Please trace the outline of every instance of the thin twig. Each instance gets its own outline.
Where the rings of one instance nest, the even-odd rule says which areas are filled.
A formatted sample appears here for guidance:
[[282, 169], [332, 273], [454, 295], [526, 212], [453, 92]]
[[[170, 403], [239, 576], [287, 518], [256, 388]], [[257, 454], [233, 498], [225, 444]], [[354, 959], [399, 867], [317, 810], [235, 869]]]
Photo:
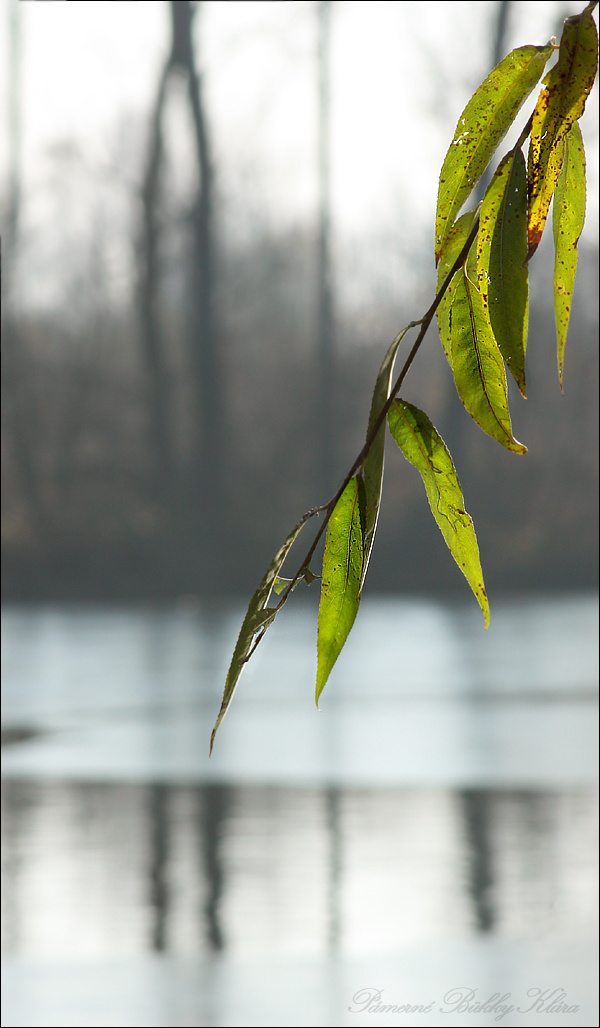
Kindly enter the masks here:
[[322, 507], [313, 509], [315, 512], [325, 510], [327, 514], [320, 527], [303, 561], [275, 609], [279, 610], [286, 601], [298, 579], [309, 566], [319, 541], [327, 525], [337, 503], [351, 479], [363, 465], [392, 404], [421, 345], [436, 311], [454, 276], [463, 264], [476, 237], [479, 225], [479, 215], [477, 214], [466, 241], [435, 297], [429, 309], [420, 321], [411, 322], [408, 328], [421, 325], [419, 333], [381, 411], [366, 439], [365, 443], [337, 491], [330, 501]]

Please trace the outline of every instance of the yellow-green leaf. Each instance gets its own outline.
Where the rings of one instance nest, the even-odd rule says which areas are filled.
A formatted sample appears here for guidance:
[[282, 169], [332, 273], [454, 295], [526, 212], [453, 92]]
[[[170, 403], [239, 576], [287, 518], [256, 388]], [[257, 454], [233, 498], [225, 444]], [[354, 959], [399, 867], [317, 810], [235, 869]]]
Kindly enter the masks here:
[[[439, 291], [466, 242], [473, 223], [476, 211], [472, 210], [462, 215], [453, 225], [446, 238], [438, 266], [437, 287]], [[452, 368], [452, 350], [450, 326], [450, 313], [457, 291], [462, 288], [462, 277], [460, 269], [454, 276], [436, 311], [440, 339], [449, 364]]]
[[538, 117], [537, 108], [534, 116], [528, 154], [528, 241], [527, 260], [529, 261], [536, 251], [544, 230], [550, 205], [562, 165], [564, 150], [564, 140], [562, 136], [556, 138], [543, 163], [540, 156], [542, 140], [543, 115]]
[[550, 203], [562, 164], [564, 139], [572, 124], [581, 117], [595, 78], [597, 68], [598, 34], [591, 12], [595, 4], [589, 4], [581, 14], [565, 19], [560, 45], [558, 61], [545, 78], [534, 112], [528, 159], [529, 222], [528, 227], [528, 260], [532, 256], [539, 244], [546, 221]]
[[528, 313], [527, 220], [527, 180], [525, 162], [521, 149], [507, 154], [496, 171], [488, 188], [481, 208], [477, 247], [477, 265], [478, 285], [484, 304], [487, 303], [491, 329], [507, 367], [515, 379], [523, 396], [525, 396], [525, 355]]
[[364, 484], [361, 476], [354, 476], [349, 482], [333, 510], [328, 526], [323, 563], [321, 596], [318, 619], [316, 701], [318, 706], [318, 700], [354, 622], [359, 607], [364, 550]]
[[487, 166], [495, 151], [506, 134], [522, 105], [539, 80], [552, 50], [550, 46], [540, 47], [526, 46], [514, 50], [497, 65], [471, 98], [460, 118], [451, 144], [444, 161], [440, 175], [436, 217], [436, 265], [439, 260], [449, 232], [458, 213]]
[[393, 437], [406, 457], [418, 470], [422, 476], [431, 510], [454, 559], [466, 578], [483, 612], [487, 629], [489, 621], [489, 606], [483, 579], [476, 536], [472, 520], [464, 508], [464, 499], [456, 471], [445, 443], [425, 413], [414, 406], [402, 400], [394, 400], [388, 414], [388, 422]]
[[268, 627], [273, 620], [277, 612], [276, 608], [268, 608], [267, 604], [280, 570], [293, 544], [306, 521], [304, 517], [292, 530], [272, 560], [260, 584], [251, 599], [237, 640], [227, 676], [221, 706], [211, 735], [210, 752], [212, 752], [216, 733], [229, 707], [242, 672], [250, 654], [255, 637], [261, 629]]
[[511, 451], [522, 454], [527, 448], [513, 437], [508, 407], [506, 379], [503, 360], [491, 329], [487, 307], [476, 285], [476, 271], [475, 250], [473, 246], [466, 265], [456, 275], [457, 283], [450, 312], [450, 331], [452, 351], [452, 367], [458, 393], [467, 411], [484, 431]]
[[[371, 446], [363, 468], [365, 492], [365, 518], [364, 555], [361, 585], [362, 590], [372, 549], [380, 507], [384, 467], [385, 423], [383, 423]], [[396, 355], [400, 344], [410, 325], [397, 335], [385, 355], [378, 374], [372, 398], [367, 430], [368, 438], [388, 398]]]
[[577, 244], [584, 224], [586, 200], [585, 157], [583, 142], [579, 125], [575, 122], [565, 139], [565, 154], [554, 197], [553, 210], [553, 230], [555, 249], [554, 282], [554, 303], [556, 327], [559, 380], [562, 390], [562, 382], [565, 344], [569, 322], [574, 282], [577, 265]]

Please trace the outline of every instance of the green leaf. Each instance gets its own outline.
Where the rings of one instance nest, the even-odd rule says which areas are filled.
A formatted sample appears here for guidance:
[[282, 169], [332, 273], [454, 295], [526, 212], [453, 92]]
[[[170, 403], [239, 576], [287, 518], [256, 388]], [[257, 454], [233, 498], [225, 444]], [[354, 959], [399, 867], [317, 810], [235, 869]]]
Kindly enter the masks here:
[[488, 188], [481, 208], [477, 247], [477, 263], [478, 285], [483, 301], [487, 304], [491, 328], [501, 353], [523, 396], [525, 397], [525, 355], [528, 314], [527, 222], [527, 180], [525, 162], [521, 149], [517, 149], [506, 156], [499, 165]]
[[555, 247], [554, 286], [554, 303], [557, 340], [559, 380], [562, 391], [562, 382], [565, 344], [568, 330], [573, 289], [577, 265], [577, 244], [584, 224], [586, 200], [585, 157], [583, 142], [579, 125], [575, 122], [565, 139], [565, 154], [554, 197], [553, 212], [553, 231]]
[[388, 414], [388, 422], [393, 437], [406, 457], [418, 470], [422, 476], [431, 510], [454, 559], [466, 578], [483, 612], [487, 629], [489, 621], [489, 605], [484, 585], [476, 536], [472, 520], [464, 508], [464, 499], [451, 456], [443, 440], [425, 413], [414, 406], [402, 400], [394, 400]]
[[[362, 591], [372, 549], [380, 508], [384, 467], [385, 423], [383, 423], [371, 446], [363, 468], [365, 492], [365, 518], [364, 555], [361, 585]], [[367, 430], [368, 438], [389, 396], [391, 382], [395, 360], [400, 343], [411, 325], [398, 334], [387, 351], [378, 374], [372, 398]]]
[[212, 753], [216, 733], [229, 707], [242, 672], [251, 652], [255, 637], [259, 631], [268, 627], [274, 619], [278, 608], [268, 608], [267, 604], [280, 570], [294, 542], [307, 519], [303, 518], [292, 530], [270, 564], [260, 584], [251, 599], [237, 640], [227, 676], [221, 706], [211, 735], [210, 752]]
[[436, 217], [436, 265], [439, 260], [449, 232], [458, 213], [487, 166], [497, 148], [509, 129], [522, 105], [541, 77], [545, 65], [552, 52], [552, 47], [525, 46], [514, 50], [497, 65], [474, 94], [461, 115], [451, 144], [444, 161], [440, 175]]
[[533, 255], [539, 244], [545, 225], [551, 199], [561, 169], [564, 139], [572, 124], [581, 117], [595, 78], [597, 67], [598, 35], [591, 11], [595, 5], [589, 4], [580, 15], [568, 18], [564, 23], [557, 64], [552, 68], [546, 77], [534, 111], [528, 158], [529, 221], [528, 226], [528, 260]]
[[527, 448], [513, 437], [508, 407], [506, 379], [503, 361], [491, 328], [487, 307], [476, 285], [476, 273], [475, 250], [473, 246], [466, 264], [456, 275], [457, 283], [450, 312], [450, 331], [452, 350], [452, 367], [458, 393], [467, 411], [485, 432], [508, 449], [521, 454], [526, 452]]
[[[446, 238], [438, 266], [437, 289], [439, 291], [466, 242], [477, 210], [470, 210], [461, 216], [452, 227]], [[440, 338], [448, 362], [452, 368], [451, 321], [450, 313], [458, 290], [462, 289], [462, 277], [459, 270], [455, 275], [438, 306], [436, 313]]]
[[364, 516], [365, 496], [363, 478], [358, 475], [351, 479], [334, 508], [328, 526], [323, 565], [321, 597], [318, 617], [316, 701], [318, 706], [318, 700], [355, 620], [359, 604], [364, 552]]

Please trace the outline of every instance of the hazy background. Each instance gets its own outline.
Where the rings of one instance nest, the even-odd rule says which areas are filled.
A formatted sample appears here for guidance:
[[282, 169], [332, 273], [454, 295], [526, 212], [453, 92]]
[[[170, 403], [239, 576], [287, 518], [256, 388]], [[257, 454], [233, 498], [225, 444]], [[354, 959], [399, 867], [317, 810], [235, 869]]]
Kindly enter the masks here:
[[[382, 355], [398, 329], [424, 312], [435, 288], [432, 246], [437, 176], [461, 109], [494, 60], [515, 45], [545, 42], [580, 5], [559, 3], [179, 3], [176, 44], [169, 3], [5, 3], [0, 20], [2, 60], [3, 378], [3, 585], [7, 599], [133, 599], [248, 592], [290, 527], [307, 508], [326, 501], [361, 446], [374, 378]], [[527, 403], [512, 389], [514, 434], [530, 448], [525, 459], [508, 453], [477, 430], [459, 402], [433, 330], [403, 393], [426, 410], [449, 443], [478, 533], [488, 590], [589, 588], [596, 583], [598, 167], [597, 95], [592, 96], [583, 123], [589, 170], [589, 214], [582, 242], [562, 398], [557, 383], [551, 288], [551, 246], [543, 245], [533, 265]], [[393, 591], [466, 589], [430, 516], [418, 473], [389, 447], [381, 522], [367, 589]]]

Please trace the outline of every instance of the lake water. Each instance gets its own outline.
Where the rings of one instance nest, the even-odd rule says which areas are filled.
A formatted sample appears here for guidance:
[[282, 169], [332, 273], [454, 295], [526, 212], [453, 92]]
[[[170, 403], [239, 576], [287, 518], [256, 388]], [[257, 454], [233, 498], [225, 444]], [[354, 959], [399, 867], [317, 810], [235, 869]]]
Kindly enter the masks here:
[[417, 600], [367, 599], [321, 701], [321, 713], [314, 708], [315, 610], [301, 605], [283, 612], [246, 669], [209, 761], [208, 742], [243, 610], [227, 606], [184, 605], [149, 609], [10, 608], [3, 612], [3, 939], [4, 969], [3, 1025], [174, 1025], [528, 1025], [597, 1024], [595, 932], [597, 924], [597, 598], [575, 597], [497, 602], [487, 633], [476, 608]]

